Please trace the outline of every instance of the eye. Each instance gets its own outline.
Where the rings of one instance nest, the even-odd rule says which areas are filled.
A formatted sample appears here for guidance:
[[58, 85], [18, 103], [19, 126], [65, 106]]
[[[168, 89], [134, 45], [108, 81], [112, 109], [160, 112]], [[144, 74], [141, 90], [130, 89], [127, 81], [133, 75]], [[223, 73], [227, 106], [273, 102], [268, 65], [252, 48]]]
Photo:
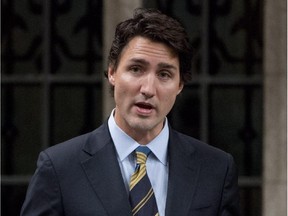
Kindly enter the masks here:
[[158, 77], [164, 80], [170, 79], [172, 76], [171, 72], [166, 70], [162, 70], [164, 71], [160, 71], [158, 74]]
[[140, 66], [134, 65], [135, 66], [131, 66], [129, 69], [129, 71], [133, 72], [134, 73], [140, 73], [141, 71], [141, 70]]

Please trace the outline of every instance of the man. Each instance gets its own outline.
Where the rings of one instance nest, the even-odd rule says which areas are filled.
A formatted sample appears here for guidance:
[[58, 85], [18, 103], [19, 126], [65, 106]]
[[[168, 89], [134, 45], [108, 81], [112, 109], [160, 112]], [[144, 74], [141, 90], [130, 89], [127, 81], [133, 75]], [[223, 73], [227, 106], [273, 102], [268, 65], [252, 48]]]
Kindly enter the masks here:
[[[147, 9], [136, 10], [134, 17], [119, 24], [116, 29], [115, 38], [112, 45], [109, 57], [109, 65], [106, 75], [110, 83], [116, 106], [112, 112], [107, 122], [94, 131], [52, 147], [40, 153], [37, 165], [37, 169], [30, 183], [25, 201], [20, 215], [39, 215], [94, 216], [98, 215], [123, 216], [136, 215], [152, 215], [144, 211], [154, 210], [153, 215], [168, 216], [183, 216], [187, 215], [196, 216], [239, 216], [239, 202], [236, 169], [232, 158], [229, 154], [173, 130], [170, 126], [166, 117], [172, 108], [178, 94], [182, 91], [184, 83], [189, 80], [191, 63], [191, 51], [187, 35], [182, 26], [175, 20], [155, 10]], [[143, 199], [139, 197], [143, 190], [143, 178], [149, 187], [149, 197]], [[135, 157], [135, 151], [140, 145], [148, 152], [149, 156], [142, 152]], [[135, 207], [133, 191], [135, 187], [141, 191], [136, 193], [137, 199]], [[148, 160], [141, 164], [138, 155], [142, 155], [142, 159]], [[143, 175], [139, 178], [133, 175]]]

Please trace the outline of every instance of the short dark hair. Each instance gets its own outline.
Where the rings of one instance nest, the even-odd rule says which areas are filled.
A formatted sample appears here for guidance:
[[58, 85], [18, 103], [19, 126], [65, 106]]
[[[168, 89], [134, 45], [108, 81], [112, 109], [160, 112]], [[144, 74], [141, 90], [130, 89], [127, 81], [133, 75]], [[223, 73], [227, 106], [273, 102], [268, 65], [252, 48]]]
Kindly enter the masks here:
[[[141, 36], [149, 39], [156, 42], [160, 42], [165, 44], [171, 48], [179, 58], [180, 70], [180, 77], [182, 82], [185, 83], [189, 81], [191, 77], [192, 50], [189, 42], [189, 38], [184, 28], [179, 21], [160, 12], [160, 10], [152, 9], [139, 8], [135, 10], [133, 18], [124, 21], [119, 23], [116, 27], [115, 35], [110, 51], [108, 59], [108, 64], [115, 69], [117, 68], [121, 54], [123, 49], [130, 41], [132, 39], [137, 36]], [[107, 77], [107, 72], [105, 72], [105, 76]]]

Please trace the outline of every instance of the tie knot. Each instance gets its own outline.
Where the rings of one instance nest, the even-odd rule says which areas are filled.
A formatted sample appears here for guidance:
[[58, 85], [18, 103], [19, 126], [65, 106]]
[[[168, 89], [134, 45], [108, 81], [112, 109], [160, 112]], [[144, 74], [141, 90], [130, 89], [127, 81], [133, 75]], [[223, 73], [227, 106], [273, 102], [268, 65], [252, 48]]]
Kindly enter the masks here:
[[137, 147], [135, 151], [136, 151], [137, 160], [137, 164], [145, 164], [147, 159], [147, 158], [151, 152], [151, 151], [148, 147], [144, 146], [140, 146], [138, 147]]

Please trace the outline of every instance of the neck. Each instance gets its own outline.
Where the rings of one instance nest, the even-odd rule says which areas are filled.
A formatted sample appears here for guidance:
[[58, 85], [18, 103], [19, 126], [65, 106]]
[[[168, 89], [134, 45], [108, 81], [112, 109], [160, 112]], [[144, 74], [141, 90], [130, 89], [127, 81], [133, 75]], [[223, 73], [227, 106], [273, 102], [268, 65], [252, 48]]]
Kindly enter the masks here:
[[125, 132], [137, 142], [142, 145], [146, 145], [152, 141], [155, 137], [159, 135], [162, 129], [162, 127], [160, 130], [154, 131], [156, 130], [150, 131], [141, 131], [137, 130], [129, 131], [128, 134], [126, 130]]

